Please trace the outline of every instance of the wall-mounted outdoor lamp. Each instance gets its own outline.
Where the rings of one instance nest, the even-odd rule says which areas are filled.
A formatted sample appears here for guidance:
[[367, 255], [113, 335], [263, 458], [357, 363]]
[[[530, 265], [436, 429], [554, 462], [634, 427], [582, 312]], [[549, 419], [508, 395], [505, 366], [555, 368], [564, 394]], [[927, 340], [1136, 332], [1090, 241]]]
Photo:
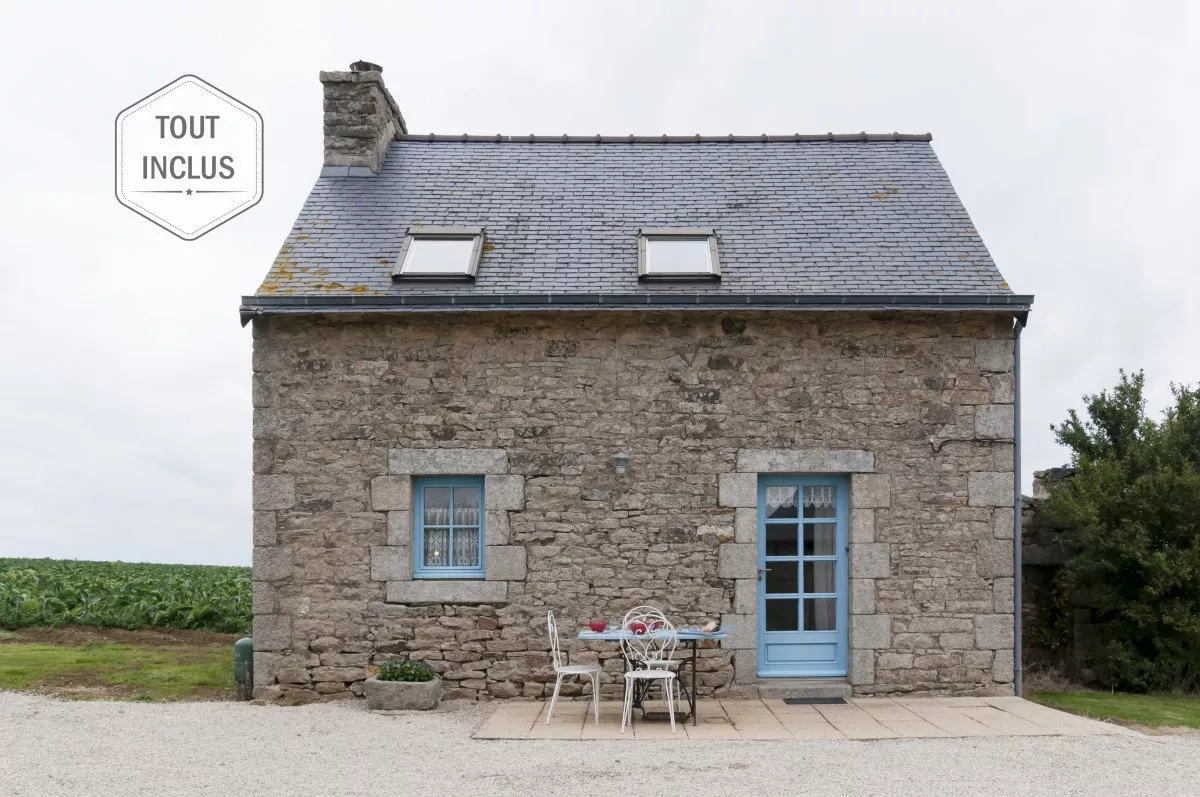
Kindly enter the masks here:
[[623, 476], [627, 474], [630, 458], [628, 453], [621, 452], [614, 455], [611, 460], [615, 474], [619, 476]]

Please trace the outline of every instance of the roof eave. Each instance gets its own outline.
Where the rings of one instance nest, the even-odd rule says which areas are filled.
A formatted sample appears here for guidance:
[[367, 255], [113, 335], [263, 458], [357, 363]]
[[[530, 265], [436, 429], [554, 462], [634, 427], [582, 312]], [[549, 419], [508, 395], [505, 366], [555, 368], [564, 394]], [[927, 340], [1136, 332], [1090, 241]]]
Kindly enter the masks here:
[[1034, 301], [1034, 295], [901, 295], [697, 294], [640, 294], [544, 294], [478, 295], [460, 294], [360, 296], [243, 296], [240, 311], [242, 326], [258, 316], [294, 314], [465, 312], [474, 311], [537, 312], [581, 310], [604, 311], [727, 310], [882, 311], [965, 311], [1003, 313], [1025, 321]]

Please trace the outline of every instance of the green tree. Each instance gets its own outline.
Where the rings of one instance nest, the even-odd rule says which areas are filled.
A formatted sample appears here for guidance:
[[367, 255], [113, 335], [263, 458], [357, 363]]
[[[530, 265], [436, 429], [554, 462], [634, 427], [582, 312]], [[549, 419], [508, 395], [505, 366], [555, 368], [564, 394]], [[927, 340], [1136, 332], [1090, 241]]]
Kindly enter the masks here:
[[1123, 371], [1113, 391], [1085, 397], [1087, 421], [1071, 410], [1065, 423], [1051, 427], [1058, 441], [1070, 449], [1076, 474], [1055, 489], [1047, 505], [1051, 515], [1068, 527], [1064, 539], [1074, 554], [1059, 575], [1066, 589], [1086, 592], [1110, 631], [1109, 663], [1114, 687], [1139, 691], [1196, 690], [1200, 685], [1200, 390], [1172, 385], [1173, 403], [1158, 422], [1145, 416], [1144, 373], [1128, 375]]

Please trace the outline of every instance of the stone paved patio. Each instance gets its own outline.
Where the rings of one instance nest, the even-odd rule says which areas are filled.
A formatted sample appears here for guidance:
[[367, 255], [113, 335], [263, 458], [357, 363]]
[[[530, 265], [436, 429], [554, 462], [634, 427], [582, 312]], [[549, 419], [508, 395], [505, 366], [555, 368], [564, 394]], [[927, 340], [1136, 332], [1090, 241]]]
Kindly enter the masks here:
[[601, 702], [599, 726], [595, 723], [590, 702], [576, 701], [558, 703], [550, 723], [545, 723], [546, 702], [507, 702], [499, 705], [475, 735], [474, 739], [647, 740], [857, 740], [984, 736], [1022, 736], [1096, 734], [1140, 734], [1120, 726], [1079, 717], [1015, 697], [853, 698], [845, 705], [785, 705], [782, 700], [701, 700], [698, 710], [700, 724], [680, 723], [674, 735], [667, 721], [641, 720], [637, 710], [633, 726], [619, 734], [621, 704], [616, 702]]

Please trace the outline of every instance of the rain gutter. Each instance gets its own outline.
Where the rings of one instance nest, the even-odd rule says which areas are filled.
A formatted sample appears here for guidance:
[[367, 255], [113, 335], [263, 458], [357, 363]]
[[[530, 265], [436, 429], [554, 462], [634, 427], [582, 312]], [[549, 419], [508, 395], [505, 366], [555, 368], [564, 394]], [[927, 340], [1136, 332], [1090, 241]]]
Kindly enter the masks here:
[[413, 294], [374, 296], [275, 295], [242, 297], [240, 315], [243, 326], [254, 318], [269, 315], [301, 314], [462, 312], [469, 311], [654, 311], [673, 310], [744, 311], [748, 310], [861, 311], [978, 311], [1014, 314], [1022, 324], [1034, 301], [1031, 295], [834, 295], [683, 293], [655, 294], [455, 294]]
[[1027, 323], [1027, 315], [1017, 317], [1014, 326], [1014, 393], [1014, 489], [1013, 494], [1014, 510], [1014, 579], [1013, 583], [1014, 599], [1014, 693], [1017, 697], [1022, 696], [1023, 682], [1022, 650], [1023, 646], [1023, 619], [1022, 615], [1023, 565], [1021, 463], [1021, 334]]

